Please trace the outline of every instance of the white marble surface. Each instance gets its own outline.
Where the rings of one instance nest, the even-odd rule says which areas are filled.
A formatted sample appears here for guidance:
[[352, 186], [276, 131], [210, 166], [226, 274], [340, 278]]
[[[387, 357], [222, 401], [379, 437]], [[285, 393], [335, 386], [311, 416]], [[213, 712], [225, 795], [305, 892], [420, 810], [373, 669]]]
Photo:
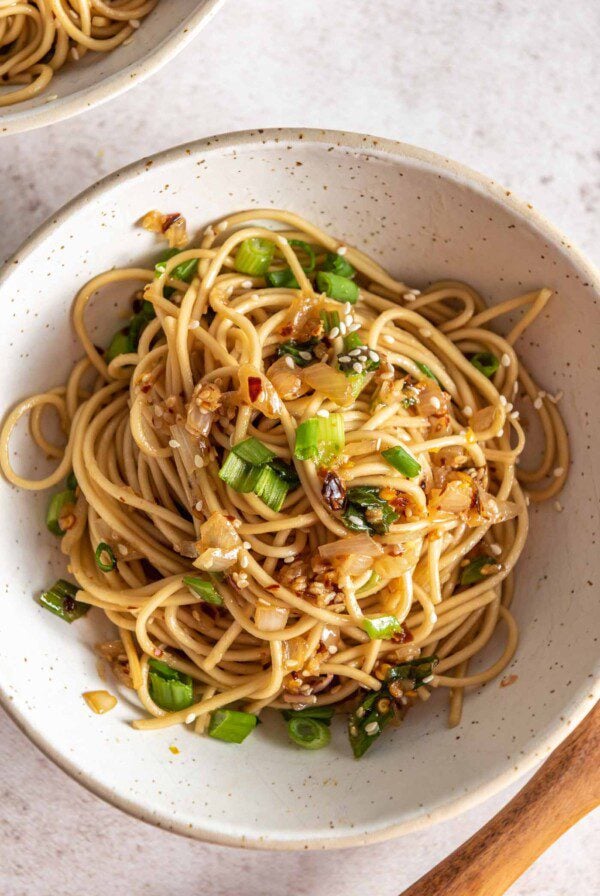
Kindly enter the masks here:
[[[476, 0], [345, 0], [230, 0], [222, 12], [178, 59], [125, 97], [56, 127], [0, 140], [0, 258], [7, 257], [38, 223], [79, 191], [122, 164], [171, 145], [208, 134], [251, 127], [294, 125], [350, 129], [405, 140], [453, 157], [490, 175], [534, 204], [592, 256], [600, 234], [600, 157], [598, 40], [600, 11], [596, 0], [498, 0], [484, 4]], [[1, 804], [0, 889], [4, 896], [100, 896], [117, 888], [134, 896], [206, 894], [210, 896], [243, 896], [396, 894], [484, 823], [516, 791], [515, 787], [447, 825], [367, 849], [324, 854], [249, 853], [191, 842], [133, 820], [88, 794], [40, 755], [5, 716], [0, 719]], [[600, 817], [598, 813], [573, 829], [512, 887], [510, 896], [570, 896], [574, 891], [596, 892], [599, 870]]]

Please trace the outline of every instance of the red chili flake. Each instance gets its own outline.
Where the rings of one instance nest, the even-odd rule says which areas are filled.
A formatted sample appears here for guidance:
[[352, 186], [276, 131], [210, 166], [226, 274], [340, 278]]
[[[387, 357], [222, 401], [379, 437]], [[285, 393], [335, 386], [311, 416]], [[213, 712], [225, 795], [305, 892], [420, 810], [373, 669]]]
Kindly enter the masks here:
[[517, 681], [519, 676], [515, 674], [510, 675], [506, 676], [502, 679], [500, 683], [500, 687], [503, 688], [510, 686]]
[[277, 584], [275, 584], [271, 585], [265, 586], [266, 590], [272, 591], [274, 592], [279, 590], [281, 586]]
[[346, 490], [339, 476], [335, 472], [329, 471], [325, 476], [321, 492], [324, 500], [328, 507], [333, 511], [338, 511], [343, 510], [346, 504]]
[[162, 232], [165, 233], [173, 225], [175, 221], [181, 217], [181, 213], [172, 213], [164, 216], [162, 224]]
[[254, 402], [257, 400], [262, 391], [262, 381], [260, 377], [248, 376], [248, 389], [250, 401]]

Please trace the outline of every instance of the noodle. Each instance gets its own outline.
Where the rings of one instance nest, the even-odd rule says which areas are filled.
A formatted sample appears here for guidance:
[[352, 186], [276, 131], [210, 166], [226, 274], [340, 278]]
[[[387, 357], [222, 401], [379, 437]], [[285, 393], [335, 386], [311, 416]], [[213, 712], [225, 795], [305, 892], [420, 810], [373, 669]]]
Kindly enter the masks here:
[[[73, 323], [86, 352], [64, 386], [26, 399], [9, 414], [0, 437], [0, 463], [8, 480], [29, 490], [57, 486], [72, 469], [77, 480], [76, 503], [64, 525], [62, 548], [79, 589], [77, 601], [102, 609], [117, 626], [122, 647], [100, 645], [120, 680], [135, 690], [149, 717], [134, 720], [135, 728], [155, 729], [186, 721], [203, 733], [211, 713], [235, 703], [248, 712], [338, 706], [351, 711], [350, 738], [366, 711], [365, 692], [386, 694], [373, 712], [399, 715], [434, 688], [448, 688], [451, 725], [459, 724], [465, 690], [499, 676], [517, 649], [518, 630], [510, 609], [514, 569], [528, 536], [528, 503], [558, 494], [569, 467], [568, 439], [559, 412], [520, 364], [513, 344], [549, 300], [550, 289], [536, 290], [489, 308], [472, 288], [450, 280], [434, 284], [421, 293], [390, 277], [371, 259], [290, 213], [270, 209], [238, 213], [205, 229], [199, 248], [185, 248], [179, 219], [179, 244], [156, 271], [136, 268], [106, 272], [81, 289], [74, 303]], [[107, 359], [86, 332], [85, 310], [99, 289], [125, 280], [144, 284], [134, 302], [150, 311], [137, 341]], [[8, 443], [16, 423], [27, 414], [33, 439], [59, 466], [39, 482], [21, 477], [11, 466]], [[308, 257], [319, 267], [332, 258], [345, 262], [360, 291], [357, 304], [342, 302], [317, 290]], [[514, 402], [519, 382], [531, 413], [538, 413], [546, 444], [538, 469], [524, 471], [517, 466], [526, 439]], [[340, 417], [344, 443], [327, 457], [299, 460], [299, 426], [311, 420], [328, 432]], [[182, 679], [193, 678], [194, 694], [183, 708], [159, 706], [152, 679], [157, 657]], [[270, 271], [286, 271], [287, 285], [271, 285], [263, 275], [238, 272], [240, 252], [254, 240], [271, 245]], [[229, 458], [256, 477], [265, 470], [285, 495], [278, 506], [255, 486], [245, 488], [224, 475]], [[60, 449], [42, 433], [46, 409], [54, 409], [68, 440]], [[472, 667], [499, 630], [506, 644], [487, 668]], [[524, 312], [506, 339], [487, 328], [502, 314]], [[264, 458], [244, 462], [230, 449], [247, 440]], [[483, 352], [496, 361], [488, 375], [474, 362]], [[365, 730], [374, 738], [384, 725], [370, 721]], [[202, 579], [197, 589], [183, 580], [190, 575]], [[350, 400], [332, 394], [353, 387]], [[105, 570], [98, 558], [114, 558]]]
[[16, 89], [0, 92], [0, 107], [14, 105], [36, 97], [48, 87], [55, 73], [68, 62], [76, 62], [84, 57], [87, 52], [109, 52], [119, 46], [130, 42], [142, 19], [154, 9], [159, 0], [42, 0], [0, 0], [0, 85]]

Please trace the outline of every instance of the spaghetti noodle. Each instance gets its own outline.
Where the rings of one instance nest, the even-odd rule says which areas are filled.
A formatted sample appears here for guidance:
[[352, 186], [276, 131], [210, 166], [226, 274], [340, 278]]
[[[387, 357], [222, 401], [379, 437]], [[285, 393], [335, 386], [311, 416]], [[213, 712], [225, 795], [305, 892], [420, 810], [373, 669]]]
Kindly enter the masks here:
[[[392, 278], [376, 262], [293, 214], [269, 209], [240, 212], [207, 228], [195, 249], [189, 247], [182, 217], [149, 213], [145, 225], [170, 237], [172, 247], [155, 267], [112, 270], [91, 280], [76, 296], [72, 321], [86, 353], [63, 386], [25, 400], [7, 417], [0, 439], [0, 460], [7, 479], [25, 489], [53, 488], [73, 470], [75, 481], [53, 498], [48, 523], [57, 527], [76, 587], [49, 594], [59, 615], [67, 593], [68, 614], [87, 604], [101, 609], [118, 629], [119, 639], [99, 646], [121, 682], [135, 690], [148, 716], [132, 723], [145, 731], [185, 722], [227, 740], [242, 740], [265, 707], [285, 710], [292, 739], [306, 747], [324, 745], [332, 707], [350, 710], [349, 735], [356, 756], [360, 756], [384, 728], [437, 688], [448, 688], [451, 726], [459, 723], [464, 691], [497, 677], [515, 653], [519, 631], [510, 610], [514, 569], [528, 534], [528, 502], [548, 499], [562, 489], [569, 463], [567, 435], [554, 399], [540, 391], [516, 355], [514, 343], [550, 299], [545, 287], [487, 308], [477, 291], [458, 281], [437, 282], [420, 292]], [[104, 352], [95, 347], [86, 328], [85, 310], [97, 291], [116, 282], [144, 283], [134, 299], [134, 316]], [[41, 482], [22, 478], [9, 461], [9, 437], [19, 419], [28, 413], [33, 439], [60, 463]], [[518, 392], [538, 417], [546, 439], [542, 461], [536, 470], [517, 467], [526, 436], [513, 402]], [[61, 449], [42, 435], [42, 414], [51, 407], [57, 412], [68, 441]], [[501, 656], [487, 668], [468, 669], [499, 628], [505, 633]], [[502, 314], [525, 312], [505, 337], [488, 328]]]
[[0, 85], [16, 89], [0, 92], [0, 107], [14, 105], [35, 97], [47, 88], [56, 72], [69, 62], [77, 62], [89, 52], [109, 52], [119, 46], [131, 41], [142, 19], [154, 9], [159, 0], [61, 0], [0, 0]]

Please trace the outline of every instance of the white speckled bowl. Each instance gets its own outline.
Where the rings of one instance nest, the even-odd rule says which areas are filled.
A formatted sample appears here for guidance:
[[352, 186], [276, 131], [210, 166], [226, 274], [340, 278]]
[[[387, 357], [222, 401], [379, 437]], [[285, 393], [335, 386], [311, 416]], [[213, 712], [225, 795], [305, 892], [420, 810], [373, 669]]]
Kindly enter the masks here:
[[[358, 763], [352, 758], [343, 725], [335, 726], [331, 748], [312, 753], [290, 747], [279, 719], [268, 719], [241, 748], [202, 738], [180, 728], [154, 733], [138, 733], [127, 724], [139, 711], [125, 698], [105, 717], [91, 714], [80, 693], [101, 686], [92, 647], [105, 625], [96, 610], [70, 628], [37, 606], [33, 596], [63, 569], [56, 545], [42, 522], [48, 496], [0, 486], [4, 522], [1, 538], [0, 680], [4, 707], [43, 751], [91, 790], [139, 817], [175, 831], [221, 843], [280, 849], [355, 845], [406, 832], [446, 819], [503, 787], [547, 755], [592, 706], [599, 656], [598, 549], [594, 546], [599, 504], [598, 443], [598, 274], [561, 234], [498, 186], [452, 162], [407, 145], [337, 132], [287, 130], [236, 134], [200, 141], [136, 163], [88, 190], [41, 228], [5, 267], [0, 282], [5, 321], [0, 333], [4, 402], [11, 403], [30, 392], [61, 383], [79, 351], [67, 322], [72, 295], [90, 276], [114, 265], [131, 265], [156, 253], [154, 238], [133, 224], [152, 207], [182, 211], [194, 227], [243, 207], [271, 205], [291, 208], [375, 255], [398, 276], [418, 286], [440, 277], [465, 278], [495, 302], [544, 283], [558, 293], [519, 348], [543, 387], [566, 393], [561, 406], [570, 430], [574, 463], [559, 513], [551, 506], [532, 507], [531, 535], [518, 570], [514, 610], [523, 634], [510, 672], [519, 677], [511, 687], [500, 688], [498, 680], [468, 695], [461, 727], [448, 730], [444, 695], [438, 694], [385, 737]], [[31, 453], [17, 436], [21, 464], [33, 472]], [[110, 302], [99, 338], [114, 330], [114, 310]]]
[[[0, 107], [0, 135], [16, 133], [55, 123], [90, 109], [126, 91], [158, 70], [186, 46], [225, 0], [162, 0], [148, 17], [144, 18], [131, 43], [108, 53], [89, 53], [77, 63], [70, 63], [58, 71], [46, 89], [35, 98], [12, 106]], [[0, 88], [0, 95], [9, 92], [9, 88]]]

